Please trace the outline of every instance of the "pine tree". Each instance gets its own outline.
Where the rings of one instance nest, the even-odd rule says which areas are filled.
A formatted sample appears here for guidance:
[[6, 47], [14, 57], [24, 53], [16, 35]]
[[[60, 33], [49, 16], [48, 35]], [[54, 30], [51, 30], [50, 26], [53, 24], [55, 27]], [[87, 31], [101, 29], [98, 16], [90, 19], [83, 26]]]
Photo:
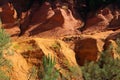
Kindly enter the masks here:
[[2, 23], [0, 18], [0, 80], [10, 80], [10, 78], [7, 74], [9, 73], [10, 69], [12, 66], [10, 62], [10, 61], [5, 58], [4, 58], [3, 54], [4, 56], [3, 50], [7, 49], [9, 47], [10, 39], [9, 35], [5, 33], [4, 29], [2, 29]]
[[114, 59], [111, 54], [110, 52], [112, 48], [111, 46], [111, 49], [107, 50], [108, 51], [103, 51], [101, 54], [101, 56], [99, 60], [97, 61], [99, 62], [95, 62], [85, 63], [86, 64], [82, 67], [82, 71], [84, 80], [120, 80], [120, 68], [119, 70], [120, 66], [120, 60], [118, 58]]

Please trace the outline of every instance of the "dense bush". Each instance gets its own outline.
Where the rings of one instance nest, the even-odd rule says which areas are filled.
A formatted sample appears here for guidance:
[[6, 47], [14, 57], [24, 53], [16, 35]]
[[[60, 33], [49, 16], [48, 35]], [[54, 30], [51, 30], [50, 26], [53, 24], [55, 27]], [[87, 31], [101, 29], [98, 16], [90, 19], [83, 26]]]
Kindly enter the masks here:
[[10, 71], [10, 69], [12, 66], [10, 62], [10, 61], [5, 58], [4, 58], [3, 54], [4, 56], [3, 50], [7, 50], [8, 46], [9, 48], [10, 39], [9, 35], [5, 33], [4, 29], [1, 29], [2, 26], [1, 21], [0, 19], [0, 80], [10, 80], [10, 76], [9, 78], [8, 74]]
[[119, 70], [120, 66], [120, 61], [117, 57], [115, 60], [111, 54], [111, 51], [112, 47], [110, 47], [110, 49], [106, 51], [103, 51], [101, 54], [101, 56], [99, 60], [97, 61], [99, 62], [95, 62], [85, 63], [86, 64], [82, 67], [82, 71], [84, 80], [120, 80], [120, 68]]
[[49, 56], [44, 56], [43, 59], [43, 66], [40, 67], [39, 75], [40, 79], [45, 80], [57, 80], [59, 76], [59, 71], [54, 68], [54, 67], [56, 63], [55, 64], [55, 60], [51, 59], [53, 58]]
[[[7, 76], [7, 73], [11, 70], [9, 70], [11, 66], [10, 61], [6, 60], [3, 56], [4, 55], [3, 52], [4, 49], [7, 49], [8, 45], [10, 40], [8, 35], [5, 33], [3, 29], [0, 29], [0, 80], [10, 80], [9, 76]], [[3, 71], [3, 68], [7, 68], [5, 69]]]
[[6, 48], [10, 46], [8, 45], [10, 41], [10, 39], [9, 35], [5, 33], [4, 29], [0, 29], [0, 52], [4, 50]]

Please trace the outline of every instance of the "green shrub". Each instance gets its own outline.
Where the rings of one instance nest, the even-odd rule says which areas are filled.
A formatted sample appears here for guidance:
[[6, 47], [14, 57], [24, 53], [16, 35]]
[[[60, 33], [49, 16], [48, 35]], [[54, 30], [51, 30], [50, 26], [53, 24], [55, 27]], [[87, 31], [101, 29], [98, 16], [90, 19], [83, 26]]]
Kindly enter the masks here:
[[7, 48], [8, 47], [10, 46], [8, 45], [10, 41], [10, 39], [9, 35], [5, 33], [4, 29], [0, 29], [0, 52]]
[[57, 71], [54, 67], [56, 63], [55, 64], [55, 60], [51, 60], [53, 59], [49, 56], [47, 57], [48, 56], [44, 56], [43, 59], [43, 67], [40, 68], [41, 71], [38, 73], [40, 73], [39, 77], [41, 78], [39, 79], [46, 80], [57, 80], [59, 76], [59, 74], [58, 69]]
[[87, 63], [86, 61], [85, 65], [82, 67], [82, 71], [84, 80], [120, 80], [120, 68], [119, 70], [120, 66], [120, 60], [118, 58], [114, 59], [110, 53], [111, 49], [110, 49], [106, 51], [103, 51], [101, 54], [100, 60], [99, 58], [98, 62], [91, 62]]
[[73, 67], [69, 66], [70, 72], [69, 76], [71, 77], [69, 78], [75, 80], [73, 79], [78, 80], [82, 79], [81, 78], [81, 74], [82, 76], [80, 67], [76, 66], [71, 66]]
[[[10, 80], [10, 76], [9, 78], [8, 74], [11, 70], [11, 68], [12, 66], [10, 61], [3, 57], [4, 53], [3, 55], [3, 50], [7, 50], [8, 46], [9, 48], [10, 39], [9, 35], [5, 33], [4, 29], [2, 29], [0, 28], [0, 80]], [[0, 22], [0, 27], [3, 27], [1, 25], [1, 20]]]
[[119, 46], [116, 48], [117, 53], [120, 54], [120, 39], [118, 37], [116, 40], [116, 44]]
[[6, 73], [2, 70], [0, 70], [0, 80], [10, 80], [9, 76], [6, 76]]

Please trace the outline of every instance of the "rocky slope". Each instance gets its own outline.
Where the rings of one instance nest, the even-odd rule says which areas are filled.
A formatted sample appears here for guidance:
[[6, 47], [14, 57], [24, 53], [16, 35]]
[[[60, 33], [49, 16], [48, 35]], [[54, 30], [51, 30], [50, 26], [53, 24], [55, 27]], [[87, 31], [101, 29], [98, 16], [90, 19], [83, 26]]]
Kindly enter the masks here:
[[[82, 32], [81, 32], [77, 29], [80, 28], [83, 24], [82, 20], [78, 19], [77, 19], [73, 16], [73, 12], [65, 6], [63, 5], [60, 9], [60, 7], [54, 10], [51, 9], [50, 4], [46, 3], [39, 7], [37, 6], [38, 4], [31, 6], [34, 11], [30, 23], [27, 22], [27, 15], [26, 13], [29, 13], [29, 11], [21, 14], [23, 14], [22, 18], [26, 21], [23, 25], [24, 26], [25, 26], [29, 24], [29, 26], [25, 33], [21, 37], [17, 37], [20, 31], [17, 24], [16, 16], [16, 12], [13, 7], [9, 4], [7, 4], [3, 5], [0, 9], [0, 14], [4, 28], [11, 36], [12, 42], [12, 44], [10, 48], [14, 53], [14, 55], [10, 56], [5, 56], [6, 58], [11, 60], [13, 63], [13, 69], [11, 75], [10, 73], [11, 79], [12, 80], [28, 80], [29, 76], [29, 71], [33, 65], [39, 67], [41, 64], [42, 58], [45, 54], [47, 56], [49, 53], [54, 59], [55, 57], [56, 63], [55, 67], [58, 71], [60, 68], [60, 73], [66, 77], [67, 77], [67, 72], [69, 75], [69, 68], [73, 66], [82, 66], [86, 60], [91, 61], [96, 61], [99, 59], [101, 51], [107, 49], [108, 47], [111, 43], [115, 46], [116, 46], [115, 39], [120, 38], [119, 33], [120, 35], [120, 29], [119, 31], [120, 26], [119, 19], [120, 14], [119, 10], [115, 10], [115, 13], [109, 6], [102, 10], [97, 12], [97, 14], [87, 20], [87, 25], [86, 29]], [[82, 75], [81, 75], [76, 79], [74, 75], [70, 80], [78, 80], [82, 80]], [[116, 54], [116, 53], [113, 48], [112, 55], [115, 57], [120, 56]]]
[[[67, 77], [70, 72], [69, 73], [69, 69], [73, 67], [74, 66], [78, 67], [78, 65], [75, 58], [75, 54], [73, 50], [69, 48], [69, 45], [68, 45], [64, 42], [60, 40], [56, 39], [48, 39], [36, 38], [32, 38], [30, 39], [22, 40], [18, 39], [17, 41], [11, 43], [11, 48], [10, 46], [9, 50], [12, 50], [13, 54], [14, 55], [8, 55], [4, 56], [9, 60], [12, 61], [12, 67], [13, 65], [12, 71], [10, 77], [11, 75], [11, 80], [28, 80], [29, 78], [30, 72], [29, 72], [32, 67], [35, 66], [39, 68], [42, 64], [42, 58], [44, 55], [47, 56], [49, 55], [50, 56], [54, 59], [55, 58], [56, 63], [55, 68], [65, 77]], [[79, 79], [82, 79], [82, 75], [79, 75]], [[29, 79], [32, 80], [37, 80], [35, 79]], [[74, 76], [73, 77], [74, 79]]]

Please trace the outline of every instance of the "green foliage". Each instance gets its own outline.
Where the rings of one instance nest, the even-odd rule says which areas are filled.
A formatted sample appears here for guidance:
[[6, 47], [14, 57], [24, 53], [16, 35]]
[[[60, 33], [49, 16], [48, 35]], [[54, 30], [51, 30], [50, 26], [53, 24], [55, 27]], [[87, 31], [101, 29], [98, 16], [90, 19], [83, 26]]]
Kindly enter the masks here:
[[43, 68], [39, 68], [43, 71], [40, 71], [40, 78], [43, 80], [57, 80], [59, 75], [58, 69], [57, 71], [54, 67], [56, 63], [55, 64], [55, 60], [51, 60], [53, 59], [49, 56], [47, 57], [48, 56], [44, 56], [43, 59]]
[[120, 66], [120, 60], [118, 58], [114, 59], [110, 53], [111, 48], [110, 50], [109, 48], [109, 50], [105, 51], [104, 50], [101, 54], [100, 60], [99, 58], [98, 62], [94, 62], [86, 63], [85, 64], [82, 68], [82, 71], [84, 80], [120, 80], [120, 68], [119, 70]]
[[120, 39], [118, 37], [116, 40], [116, 44], [119, 46], [116, 48], [117, 53], [120, 54]]
[[5, 33], [4, 29], [0, 29], [0, 52], [5, 49], [9, 46], [10, 39], [9, 35]]
[[[100, 68], [96, 63], [92, 62], [91, 63], [87, 63], [83, 66], [85, 67], [82, 67], [82, 71], [84, 80], [98, 80], [102, 80], [100, 76], [101, 71]], [[100, 78], [101, 79], [99, 79], [99, 78]]]
[[71, 80], [72, 79], [79, 80], [80, 79], [82, 74], [81, 75], [81, 71], [80, 67], [76, 66], [74, 66], [70, 67], [72, 66], [69, 67], [70, 71], [70, 76], [69, 74]]
[[2, 70], [0, 70], [0, 80], [10, 80], [9, 76], [6, 76], [6, 73]]
[[[4, 53], [3, 55], [3, 50], [7, 49], [9, 46], [10, 39], [9, 35], [5, 33], [4, 29], [1, 29], [0, 27], [0, 80], [10, 80], [9, 76], [7, 74], [10, 72], [12, 67], [11, 62], [3, 57]], [[1, 23], [1, 22], [0, 21], [0, 23]]]

